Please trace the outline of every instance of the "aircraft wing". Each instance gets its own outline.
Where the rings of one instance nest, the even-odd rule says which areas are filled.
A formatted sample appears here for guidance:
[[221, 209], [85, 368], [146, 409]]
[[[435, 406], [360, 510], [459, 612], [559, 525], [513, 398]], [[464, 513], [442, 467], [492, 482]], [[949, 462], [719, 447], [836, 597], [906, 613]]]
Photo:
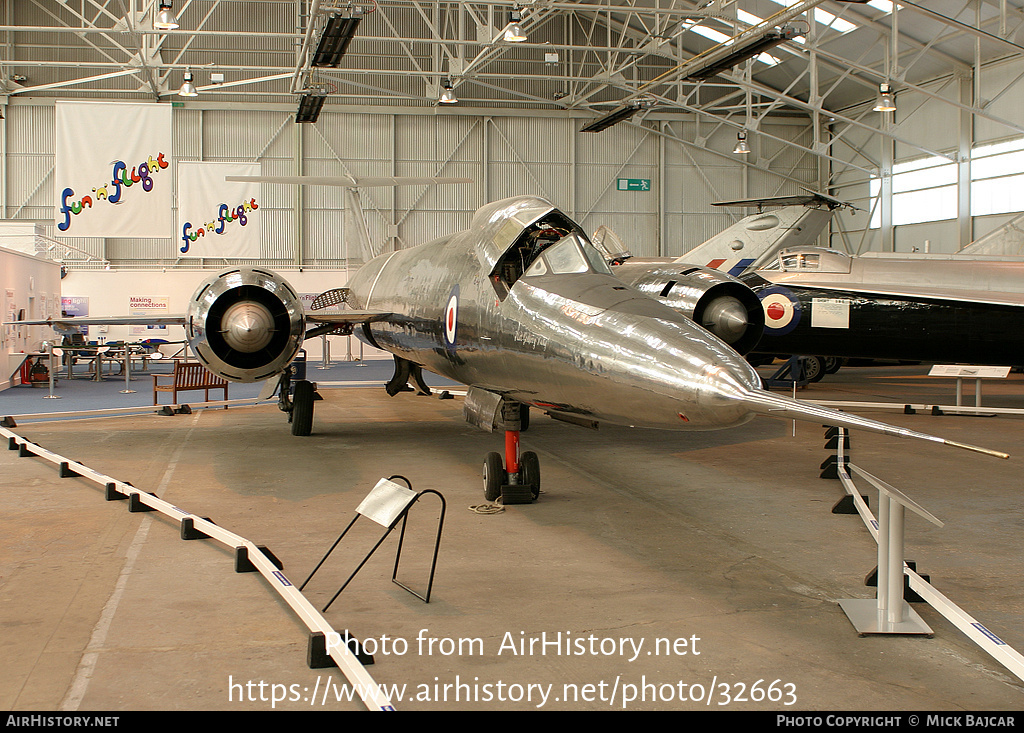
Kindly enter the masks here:
[[981, 290], [938, 288], [923, 286], [891, 285], [880, 284], [870, 285], [859, 282], [846, 282], [838, 281], [818, 282], [774, 276], [776, 274], [758, 270], [757, 275], [775, 285], [798, 287], [833, 292], [860, 293], [873, 296], [887, 296], [899, 298], [911, 298], [1017, 307], [1024, 307], [1024, 293], [1000, 292]]
[[[1, 325], [26, 326], [49, 326], [59, 333], [72, 333], [82, 326], [114, 326], [123, 325], [134, 326], [151, 325], [156, 326], [177, 325], [184, 326], [188, 322], [185, 315], [140, 315], [139, 316], [52, 318], [41, 320], [29, 320], [5, 322]], [[319, 312], [305, 313], [306, 320], [314, 323], [353, 324], [372, 322], [386, 319], [393, 314], [391, 312], [347, 310], [327, 313]]]
[[186, 325], [186, 319], [185, 315], [140, 315], [138, 316], [102, 317], [49, 318], [42, 320], [27, 320], [4, 322], [3, 326], [49, 326], [59, 333], [65, 334], [77, 332], [79, 326], [97, 326], [124, 325], [149, 326]]
[[349, 323], [353, 324], [362, 323], [366, 323], [385, 320], [394, 313], [378, 311], [369, 311], [347, 310], [329, 313], [312, 312], [306, 314], [306, 320], [317, 323], [334, 324], [344, 324]]

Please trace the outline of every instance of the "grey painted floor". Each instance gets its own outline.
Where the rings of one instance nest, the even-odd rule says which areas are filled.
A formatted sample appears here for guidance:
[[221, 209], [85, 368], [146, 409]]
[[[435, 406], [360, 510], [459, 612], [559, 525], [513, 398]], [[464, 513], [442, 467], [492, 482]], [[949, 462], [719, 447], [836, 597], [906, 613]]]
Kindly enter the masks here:
[[[501, 436], [475, 432], [461, 419], [461, 402], [404, 394], [392, 399], [376, 388], [323, 389], [312, 437], [294, 438], [274, 406], [19, 425], [15, 432], [47, 448], [152, 493], [272, 550], [293, 582], [301, 582], [353, 516], [353, 510], [381, 476], [404, 474], [417, 490], [435, 489], [448, 503], [432, 601], [427, 605], [390, 582], [396, 542], [391, 537], [325, 615], [334, 627], [378, 644], [372, 678], [393, 690], [396, 709], [889, 710], [1007, 711], [1024, 709], [1024, 683], [928, 606], [913, 605], [935, 633], [931, 636], [858, 636], [837, 601], [874, 596], [863, 580], [875, 563], [875, 544], [859, 518], [830, 512], [842, 492], [838, 481], [819, 479], [819, 465], [826, 457], [821, 426], [760, 419], [732, 431], [685, 434], [603, 427], [595, 432], [535, 416], [522, 446], [540, 454], [544, 493], [537, 503], [486, 515], [470, 510], [483, 502], [479, 469], [485, 452], [501, 449]], [[177, 523], [154, 513], [129, 513], [124, 502], [104, 502], [102, 490], [80, 478], [60, 479], [52, 464], [0, 450], [0, 655], [0, 710], [168, 710], [361, 709], [338, 671], [306, 666], [306, 628], [257, 573], [235, 573], [232, 553], [209, 540], [181, 541]], [[861, 410], [876, 419], [1011, 453], [1008, 462], [929, 443], [853, 433], [851, 460], [914, 498], [946, 524], [939, 529], [912, 514], [907, 521], [908, 556], [936, 587], [1014, 649], [1024, 650], [1024, 588], [1022, 582], [1024, 418], [947, 416]], [[926, 367], [846, 369], [799, 394], [800, 398], [953, 402], [953, 382], [925, 377]], [[304, 592], [320, 608], [381, 534], [362, 519]], [[426, 496], [414, 511], [401, 576], [422, 589], [438, 504]], [[985, 386], [985, 404], [1024, 408], [1024, 376]]]

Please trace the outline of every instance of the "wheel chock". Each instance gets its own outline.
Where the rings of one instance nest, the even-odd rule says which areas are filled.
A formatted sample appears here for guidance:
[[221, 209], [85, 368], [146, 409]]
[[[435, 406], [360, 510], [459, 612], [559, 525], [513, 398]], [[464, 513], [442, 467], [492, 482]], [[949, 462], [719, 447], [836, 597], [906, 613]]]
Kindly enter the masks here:
[[16, 421], [10, 416], [4, 416], [0, 422], [0, 427], [9, 428], [13, 428], [17, 427]]
[[528, 504], [534, 503], [533, 492], [529, 485], [501, 485], [501, 497], [503, 505]]

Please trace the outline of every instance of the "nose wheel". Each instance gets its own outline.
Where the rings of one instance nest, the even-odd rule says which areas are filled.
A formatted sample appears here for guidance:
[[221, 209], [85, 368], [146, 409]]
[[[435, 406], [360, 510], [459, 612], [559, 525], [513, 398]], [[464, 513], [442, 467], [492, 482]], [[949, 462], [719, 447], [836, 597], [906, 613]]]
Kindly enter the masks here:
[[533, 503], [540, 495], [540, 469], [538, 455], [533, 451], [519, 452], [520, 405], [513, 403], [512, 408], [505, 407], [503, 411], [506, 426], [505, 437], [506, 454], [504, 458], [497, 451], [487, 454], [483, 466], [483, 479], [485, 500], [494, 501], [501, 498], [503, 505]]

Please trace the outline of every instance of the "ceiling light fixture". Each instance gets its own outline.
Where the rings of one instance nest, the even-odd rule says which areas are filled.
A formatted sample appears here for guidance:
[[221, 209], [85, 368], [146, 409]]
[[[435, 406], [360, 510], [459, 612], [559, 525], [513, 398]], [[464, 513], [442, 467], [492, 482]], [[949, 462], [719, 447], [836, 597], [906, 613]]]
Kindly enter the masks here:
[[707, 53], [709, 61], [688, 74], [684, 78], [691, 81], [710, 78], [722, 72], [732, 68], [751, 58], [755, 57], [774, 47], [797, 37], [798, 31], [794, 26], [787, 26], [779, 30], [770, 31], [761, 36], [752, 38], [741, 45], [734, 47], [723, 45], [723, 49], [728, 48], [729, 52], [725, 55], [716, 59], [717, 53]]
[[527, 40], [527, 37], [521, 26], [521, 22], [522, 18], [521, 13], [517, 8], [509, 13], [509, 23], [506, 27], [503, 38], [506, 42], [522, 42]]
[[747, 140], [747, 136], [745, 131], [739, 131], [737, 138], [737, 143], [733, 151], [734, 154], [745, 155], [751, 153]]
[[620, 107], [580, 129], [580, 132], [599, 132], [621, 122], [629, 119], [639, 111], [640, 107], [634, 104], [624, 106]]
[[327, 21], [321, 34], [312, 62], [313, 67], [337, 67], [353, 38], [361, 18], [357, 17], [342, 17], [338, 15], [333, 15]]
[[302, 96], [296, 114], [295, 123], [315, 123], [317, 120], [327, 97], [326, 91], [321, 89], [310, 89], [307, 93]]
[[881, 83], [879, 89], [879, 97], [874, 107], [874, 111], [888, 112], [892, 112], [896, 110], [896, 106], [893, 94], [889, 83]]
[[442, 84], [442, 91], [437, 101], [442, 104], [453, 104], [459, 101], [454, 93], [452, 83], [449, 78], [445, 78]]
[[178, 96], [187, 97], [198, 97], [198, 92], [193, 83], [193, 75], [190, 69], [185, 72], [183, 79], [183, 83], [178, 92]]
[[641, 95], [592, 122], [580, 129], [580, 132], [599, 132], [621, 122], [629, 119], [642, 109], [650, 109], [656, 105], [657, 101], [654, 97], [647, 95]]
[[169, 0], [161, 0], [158, 11], [153, 24], [155, 29], [160, 30], [170, 30], [177, 29], [179, 25], [172, 8], [172, 2]]

